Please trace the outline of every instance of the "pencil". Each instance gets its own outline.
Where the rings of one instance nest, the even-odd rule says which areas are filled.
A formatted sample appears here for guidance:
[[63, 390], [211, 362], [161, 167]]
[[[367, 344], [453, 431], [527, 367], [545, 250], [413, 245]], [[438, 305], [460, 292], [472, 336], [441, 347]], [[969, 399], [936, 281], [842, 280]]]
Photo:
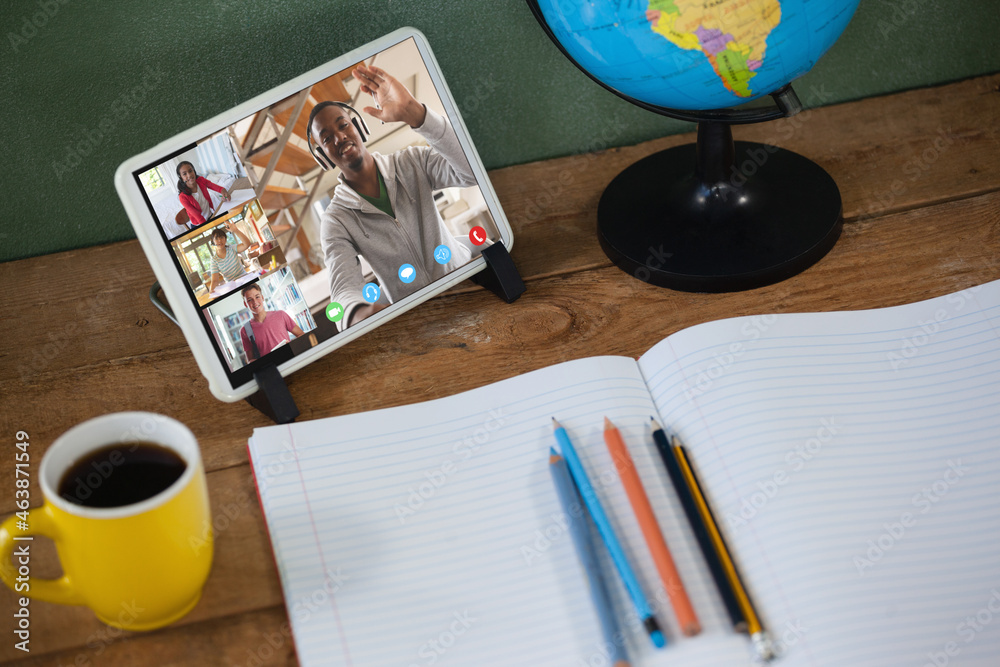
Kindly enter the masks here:
[[700, 514], [722, 563], [724, 570], [747, 624], [747, 629], [757, 653], [763, 660], [771, 660], [774, 656], [772, 646], [751, 601], [712, 512], [708, 505], [685, 449], [674, 435], [672, 448], [685, 480], [692, 493]]
[[665, 646], [666, 640], [641, 589], [637, 578], [627, 560], [623, 549], [598, 499], [565, 429], [553, 417], [552, 421], [556, 438], [573, 479], [608, 551], [636, 609], [639, 616], [654, 645], [658, 647]]
[[604, 429], [604, 438], [654, 562], [684, 635], [689, 636], [697, 635], [701, 631], [701, 627], [661, 531], [632, 459], [618, 430], [609, 419], [605, 417]]
[[550, 471], [553, 478], [563, 511], [568, 517], [569, 530], [577, 552], [587, 574], [591, 598], [597, 611], [605, 642], [610, 648], [610, 662], [613, 667], [629, 667], [628, 657], [624, 645], [624, 637], [614, 613], [606, 583], [599, 567], [592, 535], [586, 519], [586, 510], [578, 490], [573, 482], [565, 460], [554, 449], [550, 449]]
[[685, 481], [684, 476], [662, 428], [652, 417], [653, 438], [672, 483], [697, 540], [702, 553], [728, 613], [734, 628], [737, 632], [744, 632], [747, 628], [747, 623], [735, 594], [730, 584], [721, 561], [715, 550], [710, 534], [702, 521], [693, 495]]

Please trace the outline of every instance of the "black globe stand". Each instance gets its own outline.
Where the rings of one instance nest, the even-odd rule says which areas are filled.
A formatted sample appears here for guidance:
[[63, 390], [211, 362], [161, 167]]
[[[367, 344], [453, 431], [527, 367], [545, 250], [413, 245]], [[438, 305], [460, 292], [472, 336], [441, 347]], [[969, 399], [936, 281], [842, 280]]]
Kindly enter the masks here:
[[698, 123], [697, 145], [671, 148], [643, 159], [619, 173], [602, 195], [598, 209], [598, 237], [603, 250], [617, 266], [642, 281], [683, 291], [726, 292], [756, 288], [784, 280], [811, 266], [833, 247], [842, 229], [842, 205], [838, 188], [830, 176], [815, 163], [792, 152], [769, 145], [733, 141], [730, 126], [774, 120], [794, 115], [803, 109], [790, 83], [772, 92], [773, 108], [686, 110], [664, 107], [635, 98], [600, 80], [575, 60], [556, 35], [536, 0], [526, 2], [548, 37], [570, 61], [598, 84], [636, 106], [668, 117]]
[[698, 125], [697, 145], [678, 146], [650, 156], [624, 169], [603, 192], [598, 209], [598, 237], [603, 250], [620, 269], [645, 282], [682, 291], [701, 292], [731, 292], [764, 286], [789, 278], [814, 264], [833, 247], [842, 229], [842, 207], [840, 193], [831, 176], [815, 163], [793, 152], [765, 144], [733, 141], [728, 122], [702, 120]]

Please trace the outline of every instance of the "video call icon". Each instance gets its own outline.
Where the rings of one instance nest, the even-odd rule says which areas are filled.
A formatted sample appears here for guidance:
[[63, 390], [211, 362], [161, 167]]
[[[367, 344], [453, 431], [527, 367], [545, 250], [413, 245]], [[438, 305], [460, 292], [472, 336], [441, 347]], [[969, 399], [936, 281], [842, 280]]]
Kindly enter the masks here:
[[380, 287], [375, 283], [369, 282], [364, 285], [362, 292], [363, 299], [368, 303], [375, 303], [380, 298]]
[[399, 268], [398, 275], [400, 280], [404, 283], [411, 283], [415, 278], [415, 268], [410, 264], [404, 264]]
[[487, 234], [485, 229], [480, 226], [475, 226], [470, 230], [469, 237], [472, 243], [477, 246], [482, 245], [487, 239]]
[[450, 261], [452, 254], [450, 248], [446, 245], [443, 244], [436, 247], [433, 254], [434, 258], [437, 263], [442, 265], [446, 264]]
[[326, 316], [331, 322], [336, 323], [342, 319], [344, 315], [344, 311], [342, 305], [336, 302], [332, 302], [326, 306], [325, 312]]

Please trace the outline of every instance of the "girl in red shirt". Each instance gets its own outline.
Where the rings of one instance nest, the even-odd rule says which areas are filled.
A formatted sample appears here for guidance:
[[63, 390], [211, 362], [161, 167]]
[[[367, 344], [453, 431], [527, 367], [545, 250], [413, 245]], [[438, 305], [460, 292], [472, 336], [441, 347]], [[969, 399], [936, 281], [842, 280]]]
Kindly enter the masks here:
[[179, 198], [180, 202], [188, 213], [191, 225], [198, 226], [205, 222], [212, 209], [209, 189], [221, 193], [223, 201], [227, 201], [231, 198], [224, 188], [198, 175], [192, 163], [184, 160], [177, 167]]

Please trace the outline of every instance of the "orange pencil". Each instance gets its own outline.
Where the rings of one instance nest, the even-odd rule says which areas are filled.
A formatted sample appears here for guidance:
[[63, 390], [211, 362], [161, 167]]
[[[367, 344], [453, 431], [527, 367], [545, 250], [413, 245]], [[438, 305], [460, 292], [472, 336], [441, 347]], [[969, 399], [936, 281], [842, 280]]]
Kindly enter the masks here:
[[605, 418], [604, 438], [641, 529], [654, 562], [674, 610], [683, 633], [688, 636], [693, 636], [701, 632], [701, 627], [674, 563], [632, 460], [618, 430], [609, 419]]

